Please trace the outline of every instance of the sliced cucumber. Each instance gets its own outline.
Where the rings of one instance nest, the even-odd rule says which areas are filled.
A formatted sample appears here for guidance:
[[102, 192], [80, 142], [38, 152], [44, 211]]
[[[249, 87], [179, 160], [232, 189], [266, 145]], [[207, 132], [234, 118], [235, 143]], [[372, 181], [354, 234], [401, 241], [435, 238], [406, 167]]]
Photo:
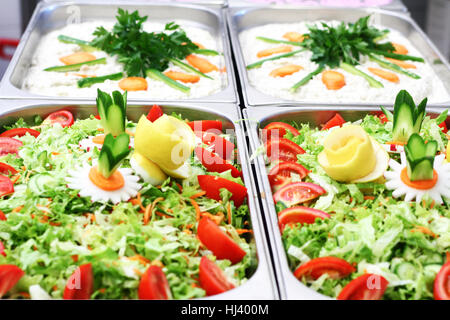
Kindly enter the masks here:
[[56, 180], [48, 173], [41, 173], [35, 175], [30, 178], [28, 185], [29, 190], [30, 190], [35, 194], [40, 196], [45, 197], [47, 196], [46, 192], [56, 185]]
[[106, 64], [106, 58], [102, 58], [94, 60], [93, 60], [80, 63], [76, 64], [67, 65], [61, 66], [57, 66], [51, 67], [44, 69], [44, 71], [63, 72], [75, 71], [79, 71], [80, 70], [82, 66], [87, 65]]
[[394, 272], [403, 280], [412, 280], [416, 277], [417, 273], [417, 270], [415, 266], [411, 263], [407, 262], [403, 262], [398, 264], [395, 268]]
[[96, 77], [91, 77], [85, 78], [78, 80], [77, 84], [79, 88], [90, 87], [94, 84], [98, 83], [102, 83], [106, 81], [107, 80], [119, 80], [123, 78], [124, 74], [121, 72], [118, 73], [110, 74], [102, 76]]

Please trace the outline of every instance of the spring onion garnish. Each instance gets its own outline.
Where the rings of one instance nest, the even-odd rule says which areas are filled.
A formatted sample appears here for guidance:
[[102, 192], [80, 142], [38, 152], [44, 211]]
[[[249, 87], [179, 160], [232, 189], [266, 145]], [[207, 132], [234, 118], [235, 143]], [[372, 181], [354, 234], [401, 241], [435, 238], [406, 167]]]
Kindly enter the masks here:
[[257, 39], [268, 43], [273, 43], [286, 44], [296, 46], [301, 46], [301, 42], [289, 41], [285, 40], [281, 40], [264, 37], [258, 36]]
[[152, 79], [162, 81], [168, 85], [174, 88], [187, 94], [190, 90], [190, 88], [181, 84], [178, 82], [168, 77], [159, 71], [155, 69], [148, 69], [146, 72], [147, 77], [152, 78]]
[[109, 178], [120, 165], [130, 152], [129, 144], [130, 140], [129, 135], [125, 133], [122, 133], [115, 138], [111, 133], [106, 135], [102, 149], [101, 149], [98, 161], [98, 170], [104, 178]]
[[277, 60], [283, 58], [289, 57], [299, 53], [305, 51], [304, 49], [300, 50], [297, 50], [272, 57], [260, 60], [256, 62], [246, 66], [247, 69], [251, 69], [255, 68], [260, 67], [266, 62], [268, 61]]
[[354, 66], [344, 62], [343, 61], [340, 65], [341, 68], [346, 71], [355, 75], [361, 76], [362, 77], [367, 80], [370, 86], [376, 88], [384, 88], [383, 84], [364, 72], [358, 69]]
[[119, 80], [123, 78], [124, 74], [121, 72], [117, 73], [115, 73], [97, 77], [89, 77], [78, 80], [77, 84], [79, 88], [90, 87], [94, 84], [98, 83], [102, 83], [106, 81], [107, 80]]
[[434, 161], [435, 157], [438, 147], [437, 141], [428, 141], [426, 144], [424, 140], [418, 133], [413, 133], [410, 137], [407, 144], [405, 146], [405, 151], [407, 163], [407, 172], [408, 176], [411, 181], [424, 180], [429, 180], [433, 179], [434, 171], [433, 173]]
[[401, 67], [397, 65], [386, 60], [371, 54], [368, 55], [370, 60], [375, 62], [384, 68], [389, 69], [395, 72], [407, 75], [408, 76], [415, 79], [419, 79], [422, 78], [418, 75], [412, 72], [408, 71]]
[[91, 46], [90, 42], [88, 41], [82, 40], [68, 36], [64, 35], [58, 35], [57, 39], [61, 42], [69, 44], [75, 44], [80, 46], [83, 50], [88, 52], [97, 50], [95, 47]]
[[170, 59], [171, 62], [175, 65], [188, 72], [194, 73], [199, 75], [199, 76], [207, 78], [213, 80], [213, 78], [203, 73], [191, 66], [177, 59]]
[[97, 98], [96, 100], [98, 112], [101, 118], [101, 122], [106, 134], [110, 133], [114, 136], [117, 136], [125, 131], [126, 119], [127, 95], [127, 91], [123, 95], [118, 91], [113, 91], [112, 96], [98, 89], [97, 92]]
[[323, 66], [319, 66], [318, 68], [311, 72], [303, 78], [298, 82], [291, 87], [291, 92], [295, 92], [300, 86], [302, 86], [308, 82], [316, 75], [320, 73], [324, 70], [324, 68]]
[[63, 72], [75, 71], [79, 71], [83, 65], [91, 65], [102, 64], [106, 64], [106, 58], [102, 58], [94, 60], [93, 60], [75, 64], [61, 66], [57, 66], [51, 67], [44, 69], [44, 71]]
[[217, 56], [222, 54], [214, 50], [210, 49], [196, 49], [192, 51], [194, 52], [193, 53], [209, 56]]

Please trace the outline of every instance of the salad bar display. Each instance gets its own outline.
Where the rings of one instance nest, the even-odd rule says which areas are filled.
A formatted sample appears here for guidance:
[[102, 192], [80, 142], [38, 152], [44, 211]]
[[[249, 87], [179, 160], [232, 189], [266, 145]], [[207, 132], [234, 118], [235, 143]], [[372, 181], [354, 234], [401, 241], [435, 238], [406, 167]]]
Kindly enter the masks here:
[[[448, 199], [450, 195], [450, 171], [447, 129], [447, 111], [426, 113], [426, 99], [416, 106], [408, 92], [400, 91], [396, 98], [393, 112], [384, 108], [369, 112], [359, 111], [328, 111], [306, 112], [290, 110], [271, 115], [267, 111], [249, 110], [246, 115], [250, 118], [259, 118], [262, 130], [258, 141], [255, 124], [253, 144], [255, 152], [264, 152], [268, 161], [266, 166], [260, 154], [259, 165], [261, 183], [265, 186], [268, 218], [271, 222], [272, 241], [277, 244], [279, 276], [284, 280], [285, 298], [309, 297], [310, 293], [305, 285], [323, 295], [340, 299], [449, 299], [448, 280], [450, 265], [450, 220]], [[311, 297], [321, 298], [316, 294]]]
[[450, 65], [410, 17], [400, 0], [332, 2], [328, 1], [258, 1], [208, 1], [201, 5], [184, 3], [41, 0], [0, 84], [0, 299], [135, 299], [148, 300], [231, 299], [450, 300], [450, 114]]

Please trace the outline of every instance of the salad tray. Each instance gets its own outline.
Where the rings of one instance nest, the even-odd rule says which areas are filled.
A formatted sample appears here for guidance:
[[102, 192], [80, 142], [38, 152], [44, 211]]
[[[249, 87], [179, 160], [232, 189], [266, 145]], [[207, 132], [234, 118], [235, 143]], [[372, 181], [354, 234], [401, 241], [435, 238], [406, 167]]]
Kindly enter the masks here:
[[[213, 8], [187, 4], [171, 3], [118, 1], [113, 4], [107, 4], [101, 1], [93, 1], [76, 3], [64, 1], [49, 3], [44, 1], [39, 3], [24, 33], [0, 85], [0, 97], [16, 99], [49, 99], [68, 100], [72, 99], [87, 100], [93, 100], [94, 97], [46, 96], [35, 94], [21, 88], [36, 49], [43, 35], [53, 30], [74, 22], [74, 12], [79, 13], [80, 22], [100, 20], [114, 20], [119, 8], [131, 11], [138, 10], [140, 15], [147, 16], [149, 21], [168, 23], [177, 19], [186, 21], [188, 26], [203, 29], [209, 32], [216, 40], [218, 49], [223, 52], [226, 69], [227, 80], [222, 81], [221, 91], [202, 97], [188, 99], [184, 101], [212, 103], [210, 102], [239, 103], [238, 99], [231, 56], [231, 51], [228, 39], [228, 32], [222, 8]], [[130, 98], [129, 101], [146, 101], [150, 98]], [[171, 101], [170, 97], [161, 101]]]
[[[283, 245], [275, 204], [273, 199], [271, 186], [269, 182], [265, 159], [261, 151], [263, 147], [259, 136], [260, 128], [264, 128], [268, 124], [275, 121], [280, 121], [302, 123], [308, 123], [314, 127], [326, 122], [338, 112], [342, 117], [348, 121], [355, 121], [361, 119], [367, 114], [375, 111], [379, 112], [380, 108], [354, 106], [343, 108], [329, 106], [323, 107], [298, 107], [285, 108], [281, 110], [276, 107], [270, 107], [248, 108], [243, 110], [244, 118], [248, 119], [247, 126], [249, 131], [250, 151], [251, 159], [253, 159], [256, 171], [257, 179], [262, 206], [268, 230], [268, 235], [273, 253], [275, 273], [279, 286], [281, 299], [298, 300], [313, 300], [332, 299], [329, 297], [321, 294], [303, 284], [295, 277], [288, 264], [288, 257]], [[427, 108], [427, 114], [436, 117], [443, 111], [436, 108]], [[450, 125], [450, 117], [447, 117], [446, 124]]]
[[[223, 104], [213, 104], [214, 112], [209, 108], [192, 104], [182, 103], [165, 103], [160, 105], [165, 114], [175, 113], [191, 120], [220, 120], [223, 124], [223, 130], [234, 130], [236, 144], [239, 154], [239, 159], [242, 169], [243, 178], [248, 191], [248, 202], [258, 264], [255, 271], [246, 282], [232, 290], [206, 298], [215, 299], [238, 299], [267, 300], [280, 299], [273, 270], [267, 241], [261, 214], [255, 182], [249, 163], [249, 158], [244, 133], [243, 123], [238, 121], [241, 117], [238, 106], [231, 107]], [[0, 126], [16, 122], [18, 118], [31, 119], [37, 115], [44, 116], [52, 112], [62, 109], [71, 111], [75, 118], [85, 118], [97, 113], [97, 106], [78, 100], [67, 102], [44, 100], [40, 101], [20, 100], [0, 100]], [[127, 109], [127, 118], [136, 122], [142, 114], [147, 113], [151, 106], [130, 102]]]
[[[443, 83], [447, 91], [450, 92], [450, 65], [429, 38], [418, 26], [410, 16], [404, 13], [372, 8], [321, 8], [317, 7], [303, 8], [278, 7], [230, 7], [227, 14], [227, 20], [230, 31], [231, 41], [243, 92], [244, 101], [247, 106], [286, 106], [290, 103], [294, 103], [294, 100], [288, 100], [271, 96], [263, 93], [250, 84], [243, 52], [239, 37], [241, 31], [271, 23], [291, 23], [316, 20], [337, 20], [347, 22], [353, 22], [357, 19], [369, 15], [373, 15], [379, 25], [396, 30], [413, 43]], [[342, 106], [348, 105], [363, 106], [376, 106], [380, 103], [356, 102], [349, 103], [331, 103], [331, 105]], [[441, 107], [450, 104], [450, 100], [440, 103], [429, 103], [429, 106]], [[330, 105], [330, 102], [318, 101], [308, 102], [308, 105]], [[302, 103], [302, 101], [295, 101], [295, 103]]]

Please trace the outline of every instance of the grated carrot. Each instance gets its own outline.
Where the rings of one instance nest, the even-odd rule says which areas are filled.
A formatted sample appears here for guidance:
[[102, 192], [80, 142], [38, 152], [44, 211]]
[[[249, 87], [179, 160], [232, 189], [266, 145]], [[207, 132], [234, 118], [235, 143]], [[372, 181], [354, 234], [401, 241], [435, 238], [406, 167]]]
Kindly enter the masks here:
[[158, 266], [162, 268], [164, 267], [164, 264], [159, 260], [153, 260], [150, 264], [153, 266]]
[[224, 218], [223, 212], [221, 216], [220, 214], [215, 215], [208, 212], [202, 212], [201, 215], [202, 217], [205, 216], [209, 218], [214, 221], [217, 225], [221, 225], [220, 224]]
[[148, 204], [146, 208], [145, 209], [144, 215], [144, 219], [143, 221], [145, 225], [148, 223], [151, 217], [152, 211], [152, 204]]
[[12, 180], [13, 185], [14, 184], [20, 179], [21, 175], [19, 174], [18, 174], [14, 176]]
[[145, 265], [150, 263], [151, 261], [148, 259], [142, 256], [142, 255], [137, 254], [135, 255], [127, 258], [130, 260], [137, 261], [142, 264]]
[[139, 192], [137, 193], [137, 197], [136, 201], [137, 200], [140, 207], [142, 211], [145, 211], [146, 208], [143, 206], [141, 199], [141, 193]]
[[192, 205], [195, 209], [196, 213], [196, 220], [199, 221], [201, 216], [201, 211], [197, 202], [193, 199], [190, 200], [190, 201]]
[[177, 187], [180, 189], [180, 193], [184, 192], [183, 191], [183, 187], [178, 183], [176, 183]]
[[19, 206], [13, 209], [12, 212], [15, 213], [20, 212], [23, 208], [25, 206], [22, 205], [20, 206]]
[[236, 231], [239, 235], [247, 233], [253, 233], [253, 232], [252, 230], [244, 229], [236, 229]]
[[133, 270], [138, 276], [142, 276], [143, 274], [139, 269], [135, 268], [133, 268]]
[[191, 196], [190, 199], [195, 199], [205, 195], [206, 193], [206, 191], [203, 191], [199, 192]]
[[373, 196], [364, 196], [363, 199], [366, 200], [373, 200], [376, 198]]
[[231, 226], [232, 220], [232, 215], [231, 204], [232, 203], [228, 202], [227, 211], [228, 224], [230, 224]]
[[77, 262], [78, 260], [78, 255], [72, 255], [71, 257], [74, 262]]
[[447, 251], [446, 254], [446, 262], [450, 262], [450, 251]]
[[420, 226], [416, 225], [415, 228], [410, 230], [412, 232], [420, 232], [424, 234], [430, 235], [431, 237], [436, 238], [439, 236], [437, 235], [428, 228], [423, 226]]

